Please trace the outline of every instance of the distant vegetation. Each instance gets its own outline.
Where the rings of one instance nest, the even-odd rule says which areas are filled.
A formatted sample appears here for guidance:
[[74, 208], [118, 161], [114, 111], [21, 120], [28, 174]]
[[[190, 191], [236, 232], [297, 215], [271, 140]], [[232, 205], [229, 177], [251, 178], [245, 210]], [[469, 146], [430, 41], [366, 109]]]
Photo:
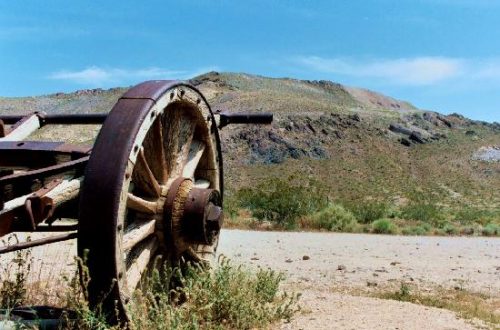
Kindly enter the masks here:
[[500, 235], [500, 210], [487, 210], [464, 206], [444, 207], [420, 193], [412, 192], [405, 197], [406, 202], [398, 205], [382, 200], [367, 199], [363, 200], [338, 200], [331, 196], [328, 189], [321, 183], [312, 179], [302, 182], [293, 176], [285, 179], [271, 178], [254, 187], [243, 188], [226, 198], [227, 220], [229, 226], [259, 229], [292, 229], [349, 232], [369, 232], [381, 234], [432, 235], [480, 235], [495, 236]]

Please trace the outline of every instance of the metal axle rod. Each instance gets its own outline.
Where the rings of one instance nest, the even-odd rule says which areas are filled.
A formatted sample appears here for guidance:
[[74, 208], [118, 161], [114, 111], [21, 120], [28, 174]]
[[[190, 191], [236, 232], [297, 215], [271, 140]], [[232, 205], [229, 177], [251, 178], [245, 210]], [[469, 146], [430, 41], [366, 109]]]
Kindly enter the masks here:
[[[35, 114], [38, 116], [42, 125], [49, 124], [102, 124], [105, 120], [107, 116], [107, 113], [81, 114], [47, 114], [43, 112], [36, 112]], [[0, 115], [0, 119], [6, 124], [10, 125], [20, 121], [25, 117], [31, 114], [26, 114], [24, 115]]]

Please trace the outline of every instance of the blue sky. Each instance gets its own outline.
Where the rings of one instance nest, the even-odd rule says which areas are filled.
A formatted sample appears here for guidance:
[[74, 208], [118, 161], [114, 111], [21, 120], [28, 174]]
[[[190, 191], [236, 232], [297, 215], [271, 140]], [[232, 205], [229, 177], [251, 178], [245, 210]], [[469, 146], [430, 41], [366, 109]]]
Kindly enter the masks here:
[[420, 107], [445, 113], [458, 112], [475, 119], [500, 122], [500, 0], [386, 0], [314, 1], [270, 0], [226, 1], [220, 0], [178, 1], [4, 1], [0, 0], [0, 96], [38, 95], [86, 88], [128, 86], [147, 79], [184, 79], [209, 70], [252, 73], [273, 77], [290, 77], [302, 79], [324, 79], [371, 89], [411, 102]]

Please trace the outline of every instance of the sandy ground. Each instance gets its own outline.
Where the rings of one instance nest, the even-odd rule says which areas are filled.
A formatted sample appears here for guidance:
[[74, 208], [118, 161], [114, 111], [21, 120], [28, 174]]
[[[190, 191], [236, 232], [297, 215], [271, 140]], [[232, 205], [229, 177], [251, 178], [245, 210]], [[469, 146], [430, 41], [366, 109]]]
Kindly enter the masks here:
[[402, 281], [410, 283], [425, 291], [441, 286], [445, 288], [462, 288], [467, 290], [486, 293], [495, 296], [500, 296], [500, 238], [442, 237], [412, 237], [356, 234], [267, 232], [230, 230], [222, 233], [218, 251], [238, 263], [284, 271], [287, 275], [287, 286], [302, 293], [301, 303], [302, 311], [290, 324], [282, 324], [277, 328], [288, 329], [470, 329], [482, 327], [480, 322], [473, 323], [459, 318], [453, 312], [408, 303], [357, 296], [347, 293], [369, 287], [398, 287]]
[[[356, 291], [389, 287], [396, 288], [403, 282], [409, 283], [422, 291], [434, 289], [439, 286], [446, 288], [461, 288], [469, 291], [482, 292], [496, 297], [500, 297], [500, 238], [462, 237], [413, 237], [353, 234], [273, 232], [263, 232], [232, 230], [222, 230], [218, 253], [228, 257], [236, 264], [242, 264], [252, 267], [263, 267], [285, 272], [287, 276], [286, 287], [302, 294], [300, 301], [302, 310], [290, 323], [277, 325], [277, 329], [471, 329], [481, 327], [481, 323], [461, 319], [451, 311], [395, 301], [364, 297], [352, 294]], [[32, 276], [34, 281], [46, 278], [59, 278], [62, 272], [61, 265], [71, 266], [76, 250], [75, 240], [33, 249], [34, 262]], [[13, 255], [1, 256], [0, 262], [4, 266]]]

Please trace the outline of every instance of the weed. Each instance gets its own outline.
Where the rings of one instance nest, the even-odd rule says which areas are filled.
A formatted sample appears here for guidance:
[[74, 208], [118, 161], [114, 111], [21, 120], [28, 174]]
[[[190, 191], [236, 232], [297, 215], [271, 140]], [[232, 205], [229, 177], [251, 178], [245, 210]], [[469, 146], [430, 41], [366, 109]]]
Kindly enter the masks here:
[[[164, 268], [160, 270], [155, 270], [143, 289], [136, 291], [130, 309], [132, 317], [130, 326], [135, 329], [163, 329], [167, 328], [184, 329], [249, 329], [263, 326], [271, 322], [281, 319], [290, 319], [296, 309], [297, 295], [291, 295], [287, 293], [280, 294], [279, 285], [284, 276], [271, 270], [259, 270], [256, 274], [252, 274], [240, 267], [234, 267], [228, 260], [223, 258], [219, 263], [219, 267], [211, 273], [197, 266], [188, 267], [183, 273], [177, 269]], [[171, 287], [172, 277], [178, 278], [181, 284], [179, 287]], [[186, 301], [179, 305], [179, 297], [185, 297]]]
[[426, 294], [421, 293], [416, 291], [412, 291], [408, 284], [402, 282], [399, 290], [395, 292], [380, 292], [375, 294], [376, 298], [389, 299], [414, 303], [426, 306], [448, 309], [457, 313], [466, 318], [476, 318], [484, 321], [491, 325], [493, 328], [497, 328], [500, 323], [500, 315], [496, 307], [498, 304], [498, 299], [479, 293], [475, 293], [464, 290], [450, 290], [438, 289]]
[[[17, 251], [14, 257], [9, 264], [5, 266], [0, 277], [0, 309], [6, 309], [8, 310], [22, 305], [26, 299], [27, 293], [27, 281], [31, 268], [32, 257], [31, 256], [31, 249], [26, 249], [28, 250]], [[12, 243], [18, 243], [17, 236], [13, 235], [8, 238], [7, 245], [11, 244], [13, 239], [16, 241]]]

